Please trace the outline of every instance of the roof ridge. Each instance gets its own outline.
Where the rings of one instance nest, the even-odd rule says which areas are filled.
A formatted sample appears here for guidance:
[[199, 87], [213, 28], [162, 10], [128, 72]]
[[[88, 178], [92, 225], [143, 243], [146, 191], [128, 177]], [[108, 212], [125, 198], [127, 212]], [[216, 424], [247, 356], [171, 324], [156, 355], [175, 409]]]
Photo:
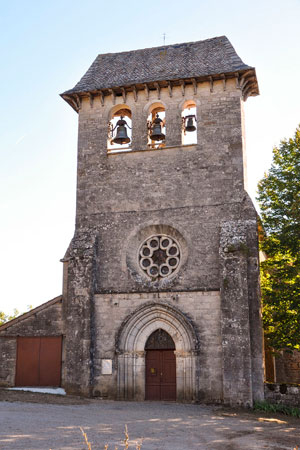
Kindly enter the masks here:
[[206, 42], [215, 40], [219, 40], [223, 38], [228, 41], [228, 42], [231, 46], [229, 39], [224, 35], [223, 35], [215, 37], [201, 40], [185, 42], [180, 42], [172, 44], [165, 45], [159, 46], [147, 47], [134, 49], [121, 51], [103, 53], [99, 53], [96, 58], [96, 59], [100, 56], [112, 55], [121, 54], [131, 53], [140, 51], [157, 49], [161, 48], [163, 49], [165, 48], [178, 46], [185, 45], [189, 45], [198, 43], [202, 42]]
[[0, 331], [1, 331], [31, 316], [45, 309], [55, 303], [62, 300], [63, 297], [64, 296], [60, 295], [50, 300], [45, 302], [38, 306], [28, 311], [9, 321], [4, 323], [5, 324], [0, 325]]

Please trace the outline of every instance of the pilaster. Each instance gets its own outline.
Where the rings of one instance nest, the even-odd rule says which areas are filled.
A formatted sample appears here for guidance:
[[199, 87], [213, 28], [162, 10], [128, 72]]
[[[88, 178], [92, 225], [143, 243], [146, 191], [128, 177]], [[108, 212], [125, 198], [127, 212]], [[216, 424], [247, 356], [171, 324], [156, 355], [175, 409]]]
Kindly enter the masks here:
[[68, 274], [67, 293], [64, 299], [65, 337], [65, 363], [64, 386], [67, 392], [71, 394], [77, 394], [90, 395], [90, 390], [93, 378], [93, 353], [94, 355], [93, 343], [94, 323], [93, 296], [95, 285], [95, 281], [94, 274], [96, 262], [96, 236], [91, 233], [86, 231], [76, 233], [71, 243], [66, 259], [68, 259]]
[[252, 381], [252, 365], [251, 352], [248, 293], [248, 278], [247, 261], [248, 257], [247, 234], [247, 224], [242, 221], [232, 221], [221, 224], [220, 243], [220, 275], [221, 297], [221, 326], [223, 357], [223, 399], [224, 403], [233, 406], [237, 405], [252, 406], [253, 402]]

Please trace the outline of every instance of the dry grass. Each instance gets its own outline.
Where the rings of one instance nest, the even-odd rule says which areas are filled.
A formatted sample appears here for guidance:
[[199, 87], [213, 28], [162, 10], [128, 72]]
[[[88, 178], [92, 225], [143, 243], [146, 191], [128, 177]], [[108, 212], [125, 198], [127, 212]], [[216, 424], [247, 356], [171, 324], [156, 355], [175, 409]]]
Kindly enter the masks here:
[[125, 429], [124, 431], [125, 437], [124, 441], [125, 445], [125, 449], [128, 449], [129, 445], [129, 438], [127, 425], [125, 425]]
[[[124, 449], [129, 449], [129, 439], [128, 428], [126, 424], [125, 426], [124, 432], [125, 436], [124, 442], [125, 446]], [[87, 434], [85, 432], [81, 426], [80, 429], [84, 437], [85, 443], [87, 447], [88, 450], [92, 450], [92, 448], [91, 444], [88, 440]], [[137, 450], [141, 450], [142, 442], [141, 443], [137, 443], [135, 449]], [[104, 450], [109, 450], [109, 448], [108, 444], [105, 444], [104, 446]], [[118, 448], [116, 445], [114, 450], [118, 450]]]
[[86, 445], [87, 445], [88, 450], [92, 450], [91, 444], [88, 440], [87, 434], [84, 431], [82, 427], [80, 427], [80, 429], [84, 437]]

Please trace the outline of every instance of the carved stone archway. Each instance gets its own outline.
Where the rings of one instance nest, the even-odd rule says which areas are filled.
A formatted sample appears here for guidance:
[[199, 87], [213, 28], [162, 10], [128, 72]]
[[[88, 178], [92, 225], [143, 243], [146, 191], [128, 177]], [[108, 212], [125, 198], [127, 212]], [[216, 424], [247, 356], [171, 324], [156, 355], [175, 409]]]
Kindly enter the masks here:
[[145, 400], [145, 345], [150, 335], [159, 328], [167, 332], [172, 338], [175, 344], [176, 349], [175, 353], [176, 357], [176, 383], [177, 389], [176, 393], [177, 401], [191, 401], [197, 398], [196, 385], [196, 372], [197, 338], [193, 325], [179, 310], [167, 304], [157, 303], [151, 303], [142, 306], [122, 324], [117, 340], [117, 346], [118, 360], [117, 364], [118, 370], [118, 375], [117, 379], [118, 387], [118, 395], [119, 399], [134, 400]]

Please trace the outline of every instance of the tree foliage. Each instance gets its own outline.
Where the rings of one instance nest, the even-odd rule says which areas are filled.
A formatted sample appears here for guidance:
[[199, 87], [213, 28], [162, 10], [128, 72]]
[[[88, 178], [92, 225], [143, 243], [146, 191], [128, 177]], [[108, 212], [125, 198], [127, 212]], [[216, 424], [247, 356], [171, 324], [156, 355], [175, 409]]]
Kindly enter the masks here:
[[[5, 323], [9, 321], [14, 319], [22, 314], [23, 314], [18, 311], [18, 309], [14, 308], [12, 315], [6, 314], [2, 311], [0, 311], [0, 326]], [[31, 305], [27, 305], [27, 311], [29, 311], [33, 309], [33, 306]]]
[[8, 315], [1, 311], [0, 312], [0, 325], [1, 325], [15, 318], [19, 315], [19, 311], [16, 309], [14, 309], [12, 315]]
[[268, 257], [261, 265], [262, 296], [263, 304], [263, 320], [266, 337], [269, 345], [276, 349], [300, 349], [300, 127], [297, 127], [294, 139], [280, 141], [280, 146], [273, 149], [273, 160], [270, 170], [258, 184], [258, 199], [260, 206], [262, 223], [265, 235], [261, 243], [261, 248]]

